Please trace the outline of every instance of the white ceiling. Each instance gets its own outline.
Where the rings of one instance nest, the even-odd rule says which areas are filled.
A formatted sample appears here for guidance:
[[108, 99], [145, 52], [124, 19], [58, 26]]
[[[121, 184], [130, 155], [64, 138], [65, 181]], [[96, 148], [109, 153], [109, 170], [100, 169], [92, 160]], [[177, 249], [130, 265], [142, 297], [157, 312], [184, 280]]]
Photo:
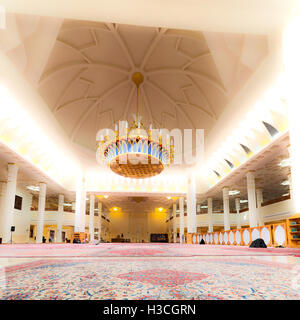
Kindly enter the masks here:
[[[230, 190], [239, 190], [240, 194], [229, 197], [233, 200], [235, 197], [239, 197], [242, 199], [248, 199], [247, 190], [246, 173], [252, 169], [255, 173], [255, 178], [256, 188], [263, 188], [263, 199], [266, 201], [278, 198], [289, 192], [289, 185], [280, 185], [283, 181], [288, 180], [288, 175], [290, 172], [290, 166], [282, 167], [278, 164], [284, 159], [289, 159], [289, 154], [287, 148], [289, 144], [289, 137], [286, 133], [262, 152], [255, 156], [244, 165], [229, 175], [214, 187], [209, 190], [202, 198], [204, 199], [211, 196], [215, 199], [214, 206], [219, 209], [222, 209], [222, 204], [223, 200], [222, 191], [223, 187], [229, 186]], [[235, 209], [234, 200], [231, 204], [232, 209]], [[242, 206], [246, 207], [249, 205], [245, 204]]]
[[85, 0], [84, 2], [71, 0], [53, 0], [49, 1], [29, 0], [1, 0], [0, 3], [5, 7], [8, 12], [74, 19], [93, 21], [110, 21], [118, 23], [155, 27], [159, 26], [163, 27], [218, 32], [251, 33], [255, 33], [266, 34], [282, 28], [289, 19], [300, 10], [300, 4], [298, 0], [223, 0], [166, 0], [162, 1], [158, 0]]
[[[0, 46], [24, 75], [37, 89], [72, 142], [91, 150], [95, 149], [95, 134], [100, 127], [112, 127], [114, 121], [126, 118], [130, 122], [135, 111], [135, 90], [130, 78], [134, 71], [141, 71], [146, 78], [141, 91], [141, 106], [142, 120], [147, 126], [150, 122], [156, 127], [203, 128], [209, 133], [229, 102], [242, 88], [268, 54], [268, 37], [255, 33], [267, 33], [274, 29], [278, 22], [282, 23], [289, 15], [294, 2], [289, 0], [284, 7], [278, 0], [270, 9], [271, 2], [250, 1], [241, 5], [234, 1], [219, 1], [220, 7], [215, 7], [213, 14], [217, 17], [221, 8], [227, 4], [228, 8], [237, 5], [236, 10], [232, 10], [230, 14], [224, 11], [222, 20], [204, 19], [207, 27], [199, 28], [204, 24], [199, 17], [204, 12], [209, 12], [210, 4], [206, 1], [205, 11], [194, 11], [197, 2], [191, 1], [191, 7], [185, 6], [186, 15], [177, 15], [179, 29], [175, 29], [174, 15], [184, 2], [172, 1], [174, 11], [168, 12], [169, 1], [162, 5], [156, 20], [152, 11], [154, 7], [150, 4], [148, 18], [143, 16], [145, 24], [152, 27], [136, 26], [112, 23], [92, 22], [93, 12], [90, 0], [86, 1], [81, 14], [75, 5], [69, 14], [63, 10], [57, 15], [59, 8], [64, 6], [69, 1], [53, 1], [46, 4], [27, 2], [26, 6], [20, 2], [11, 0], [10, 2], [2, 1], [11, 12], [38, 14], [48, 10], [47, 16], [79, 18], [87, 21], [69, 20], [22, 15], [15, 15], [4, 32], [6, 36], [1, 38]], [[254, 163], [257, 167], [258, 178], [269, 198], [275, 196], [279, 180], [287, 173], [278, 171], [277, 158], [286, 157], [283, 148], [271, 150], [271, 158], [266, 157]], [[24, 176], [22, 167], [20, 177], [24, 184], [37, 182], [47, 178], [34, 174], [34, 170], [31, 166], [26, 176], [24, 163]], [[241, 189], [243, 196], [245, 192], [245, 180], [229, 178], [230, 186]], [[0, 175], [5, 179], [5, 164], [13, 155], [7, 156], [3, 153]], [[135, 20], [121, 18], [128, 10], [116, 12], [120, 14], [119, 19], [108, 20], [133, 24]], [[129, 206], [131, 201], [115, 198], [116, 202], [125, 203]], [[218, 197], [220, 190], [213, 188], [211, 195]], [[184, 25], [188, 29], [204, 31], [183, 31]], [[56, 193], [62, 191], [56, 186], [52, 186]], [[158, 23], [163, 16], [166, 24]], [[135, 7], [140, 11], [142, 2]], [[271, 180], [273, 172], [279, 173]], [[263, 5], [262, 14], [259, 9], [259, 5]], [[265, 20], [265, 12], [270, 14]], [[238, 170], [242, 175], [246, 174], [242, 170]], [[137, 18], [134, 24], [140, 24]], [[227, 28], [222, 29], [226, 21]], [[115, 201], [112, 196], [109, 201]], [[247, 12], [247, 16], [240, 13]], [[196, 22], [194, 14], [198, 17]]]
[[47, 196], [56, 196], [60, 193], [65, 195], [67, 198], [71, 196], [71, 194], [61, 186], [54, 182], [53, 180], [31, 164], [5, 146], [4, 144], [0, 143], [0, 181], [7, 181], [7, 163], [15, 163], [19, 166], [17, 180], [18, 186], [24, 189], [28, 192], [34, 194], [38, 194], [29, 190], [28, 191], [26, 187], [31, 185], [38, 186], [39, 182], [43, 182], [47, 184]]
[[101, 201], [108, 210], [114, 207], [121, 208], [123, 212], [128, 213], [136, 212], [145, 214], [154, 212], [157, 208], [161, 207], [167, 211], [172, 205], [173, 201], [172, 199], [168, 199], [164, 196], [147, 196], [143, 197], [137, 196], [110, 196], [106, 199], [101, 199]]
[[136, 89], [130, 78], [136, 70], [145, 76], [140, 92], [140, 110], [142, 121], [147, 126], [151, 123], [155, 128], [204, 129], [207, 135], [232, 97], [238, 92], [267, 55], [267, 38], [263, 36], [230, 34], [205, 33], [173, 29], [141, 27], [108, 23], [99, 23], [83, 21], [65, 20], [60, 29], [46, 66], [39, 82], [38, 90], [72, 141], [91, 150], [95, 150], [95, 138], [98, 130], [104, 128], [114, 128], [114, 123], [120, 120], [127, 120], [130, 124], [136, 111]]

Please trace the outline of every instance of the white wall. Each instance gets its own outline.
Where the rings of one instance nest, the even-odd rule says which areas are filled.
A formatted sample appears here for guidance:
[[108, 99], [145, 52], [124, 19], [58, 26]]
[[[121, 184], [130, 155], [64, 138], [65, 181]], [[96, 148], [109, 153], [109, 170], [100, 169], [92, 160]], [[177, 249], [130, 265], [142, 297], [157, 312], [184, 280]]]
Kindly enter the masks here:
[[[288, 218], [293, 215], [292, 207], [292, 203], [290, 199], [282, 201], [262, 207], [261, 208], [265, 223], [270, 222], [283, 220]], [[213, 213], [213, 222], [214, 226], [224, 226], [224, 218], [223, 213]], [[197, 227], [208, 227], [208, 214], [202, 214], [197, 216]], [[249, 213], [250, 212], [246, 211], [241, 213], [241, 226], [249, 225]], [[232, 227], [236, 227], [236, 220], [237, 214], [230, 214], [230, 223]], [[177, 218], [177, 225], [179, 228], [179, 218]], [[187, 221], [187, 217], [185, 217], [185, 226]]]
[[[23, 197], [22, 210], [14, 210], [14, 223], [16, 230], [13, 234], [13, 242], [18, 243], [24, 243], [28, 242], [30, 224], [36, 224], [38, 212], [30, 210], [32, 195], [23, 190], [18, 188], [16, 194]], [[137, 236], [135, 230], [128, 229], [128, 234], [125, 235], [126, 231], [119, 225], [112, 225], [118, 222], [112, 215], [110, 225], [111, 233], [110, 238], [118, 235], [123, 232], [125, 237], [130, 237], [134, 241], [149, 241], [149, 233], [163, 233], [167, 232], [168, 226], [165, 222], [166, 217], [163, 219], [155, 219], [155, 217], [148, 217], [147, 224], [144, 218], [142, 223], [146, 223], [145, 228], [142, 228], [140, 234]], [[291, 200], [286, 200], [266, 206], [261, 208], [265, 222], [269, 222], [283, 220], [293, 215], [291, 208], [292, 208]], [[45, 225], [57, 225], [57, 211], [45, 211]], [[63, 212], [63, 226], [74, 226], [74, 222], [75, 214], [70, 212]], [[197, 216], [197, 227], [208, 227], [208, 214], [202, 214]], [[223, 226], [223, 213], [213, 213], [213, 220], [214, 226]], [[241, 213], [242, 226], [248, 225], [248, 211], [246, 211]], [[103, 219], [101, 221], [102, 237], [103, 239], [105, 230], [109, 230], [109, 223]], [[230, 220], [232, 228], [236, 227], [236, 214], [230, 214]], [[94, 225], [96, 229], [98, 226], [98, 217], [94, 216]], [[89, 216], [86, 214], [86, 229], [89, 225]], [[176, 217], [176, 228], [179, 228], [179, 217]], [[134, 221], [130, 221], [132, 228], [136, 227], [135, 219]], [[185, 215], [185, 227], [188, 219]], [[173, 221], [171, 221], [171, 229], [173, 229]], [[126, 223], [123, 220], [118, 223]], [[139, 236], [139, 240], [134, 238]]]
[[29, 236], [30, 220], [31, 218], [30, 213], [30, 209], [32, 201], [32, 195], [24, 190], [18, 187], [15, 194], [23, 198], [22, 203], [22, 209], [20, 210], [14, 209], [13, 214], [13, 224], [15, 227], [15, 231], [13, 234], [13, 239], [12, 237], [13, 242], [19, 242], [23, 243], [29, 241]]
[[[261, 211], [263, 215], [264, 219], [264, 222], [269, 222], [283, 220], [288, 218], [294, 214], [292, 210], [292, 201], [290, 199], [282, 201], [262, 207], [261, 206]], [[242, 218], [242, 225], [244, 225], [248, 224], [248, 218], [249, 214], [247, 210], [241, 214]]]

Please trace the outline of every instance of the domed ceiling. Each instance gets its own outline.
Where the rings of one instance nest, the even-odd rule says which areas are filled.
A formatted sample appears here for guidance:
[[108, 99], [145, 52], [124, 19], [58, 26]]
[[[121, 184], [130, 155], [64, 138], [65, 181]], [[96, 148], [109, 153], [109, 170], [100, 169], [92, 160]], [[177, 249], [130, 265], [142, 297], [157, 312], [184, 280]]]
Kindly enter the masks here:
[[39, 92], [55, 116], [72, 141], [91, 150], [95, 150], [95, 133], [101, 128], [113, 128], [117, 120], [126, 120], [131, 123], [136, 110], [136, 90], [131, 78], [133, 72], [140, 71], [144, 76], [144, 82], [141, 87], [140, 100], [140, 113], [144, 124], [159, 128], [203, 128], [207, 135], [231, 100], [244, 85], [268, 54], [267, 36], [250, 34], [238, 34], [190, 31], [161, 28], [143, 27], [86, 21], [70, 20], [25, 15], [9, 14], [7, 18], [7, 28], [1, 32], [0, 47]]
[[[213, 57], [203, 33], [199, 32], [159, 28], [140, 27], [124, 25], [65, 20], [60, 29], [50, 57], [39, 82], [39, 91], [72, 141], [90, 149], [94, 149], [96, 132], [101, 128], [113, 128], [115, 122], [126, 119], [131, 124], [136, 110], [136, 89], [131, 77], [134, 72], [139, 71], [144, 75], [144, 82], [141, 87], [140, 98], [140, 111], [144, 125], [152, 124], [155, 128], [202, 128], [207, 134], [218, 118], [234, 93], [227, 80], [227, 89], [223, 84]], [[234, 49], [240, 50], [238, 40], [230, 39]], [[245, 79], [245, 70], [238, 68], [239, 61], [234, 66]], [[236, 82], [244, 82], [241, 76]]]

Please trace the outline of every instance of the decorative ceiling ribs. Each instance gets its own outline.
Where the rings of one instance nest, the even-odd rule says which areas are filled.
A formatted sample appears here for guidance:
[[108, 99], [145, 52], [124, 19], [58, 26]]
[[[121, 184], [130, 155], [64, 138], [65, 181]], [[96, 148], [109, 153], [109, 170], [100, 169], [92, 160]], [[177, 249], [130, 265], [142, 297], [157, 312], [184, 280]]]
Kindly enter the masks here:
[[[226, 101], [226, 91], [222, 83], [218, 82], [218, 71], [214, 69], [209, 73], [188, 69], [195, 63], [203, 60], [202, 64], [207, 62], [204, 58], [212, 58], [204, 37], [201, 33], [197, 32], [177, 30], [162, 28], [152, 29], [157, 33], [147, 43], [147, 48], [139, 66], [135, 63], [133, 55], [134, 49], [128, 44], [127, 37], [134, 36], [135, 32], [142, 32], [143, 28], [137, 27], [131, 36], [129, 31], [121, 32], [122, 25], [110, 23], [74, 22], [68, 20], [62, 25], [61, 30], [57, 38], [57, 50], [64, 50], [64, 56], [76, 57], [61, 63], [55, 63], [55, 59], [49, 62], [46, 70], [40, 80], [39, 86], [47, 89], [48, 82], [55, 79], [59, 95], [52, 109], [56, 117], [66, 117], [66, 113], [58, 112], [66, 108], [81, 108], [80, 103], [84, 104], [85, 111], [75, 113], [80, 115], [68, 133], [72, 141], [76, 141], [81, 128], [86, 121], [91, 121], [93, 112], [101, 100], [103, 112], [107, 110], [106, 104], [102, 104], [105, 98], [113, 99], [109, 96], [114, 93], [119, 94], [131, 87], [131, 76], [133, 71], [138, 70], [143, 73], [145, 80], [141, 88], [141, 96], [148, 122], [154, 125], [162, 125], [157, 120], [166, 114], [177, 122], [178, 127], [184, 128], [188, 127], [193, 128], [206, 124], [207, 117], [216, 120], [218, 116], [213, 107], [212, 97], [214, 90], [218, 90], [224, 97], [224, 105]], [[178, 39], [175, 44], [175, 51], [186, 58], [186, 62], [175, 67], [168, 67], [163, 64], [159, 67], [151, 67], [152, 58], [158, 59], [160, 50], [168, 50], [164, 41], [174, 36]], [[126, 58], [125, 62], [119, 63], [99, 57], [99, 62], [89, 56], [95, 50], [101, 50], [101, 46], [109, 45], [113, 42], [117, 44], [122, 55]], [[102, 94], [97, 94], [96, 79], [102, 75], [102, 70], [105, 77], [110, 74], [110, 82], [115, 83]], [[127, 100], [121, 113], [125, 120], [130, 121], [128, 117], [133, 100], [134, 88], [132, 87], [127, 94]], [[187, 81], [189, 90], [192, 90], [202, 98], [203, 106], [191, 101], [185, 85], [179, 84], [183, 75]], [[186, 43], [182, 43], [185, 38], [199, 42], [199, 48], [195, 50], [195, 55], [188, 54], [189, 50], [185, 50]], [[171, 91], [162, 86], [156, 76], [166, 75], [174, 79], [171, 84]], [[68, 82], [61, 87], [59, 79], [75, 68], [79, 70]], [[86, 88], [79, 98], [75, 89], [78, 81], [86, 82]], [[148, 93], [152, 88], [159, 95], [155, 97], [159, 102], [154, 103]], [[205, 82], [209, 85], [211, 92], [203, 89], [197, 79]], [[179, 101], [175, 94], [180, 91], [185, 100]], [[193, 116], [187, 111], [186, 106], [194, 109]], [[113, 39], [106, 43], [109, 33]], [[117, 111], [114, 107], [110, 110], [114, 115]], [[117, 109], [125, 103], [116, 104]], [[86, 37], [92, 39], [86, 44]], [[168, 44], [170, 52], [174, 48]], [[85, 29], [87, 36], [83, 37]], [[60, 121], [69, 121], [65, 118]], [[149, 38], [151, 33], [146, 33]]]
[[73, 141], [76, 134], [78, 130], [81, 126], [82, 124], [89, 115], [95, 108], [100, 101], [101, 100], [103, 100], [111, 94], [117, 90], [122, 86], [127, 83], [127, 80], [123, 81], [122, 80], [119, 84], [115, 85], [109, 89], [104, 93], [99, 96], [96, 100], [88, 109], [82, 116], [77, 123], [72, 132], [71, 137], [71, 141]]

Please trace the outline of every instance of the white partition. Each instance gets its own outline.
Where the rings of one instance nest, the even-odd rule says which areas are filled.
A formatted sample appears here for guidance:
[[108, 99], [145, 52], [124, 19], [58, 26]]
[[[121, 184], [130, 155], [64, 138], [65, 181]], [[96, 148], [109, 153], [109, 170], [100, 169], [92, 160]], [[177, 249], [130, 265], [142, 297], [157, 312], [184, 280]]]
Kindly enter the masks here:
[[230, 231], [229, 234], [229, 242], [232, 246], [234, 243], [234, 235], [233, 231]]
[[285, 230], [282, 225], [276, 225], [274, 228], [274, 239], [277, 245], [282, 246], [286, 241], [286, 234]]
[[261, 230], [261, 234], [260, 236], [264, 241], [266, 245], [269, 245], [271, 241], [271, 234], [269, 229], [265, 227], [264, 226]]
[[260, 238], [260, 236], [259, 229], [257, 228], [253, 228], [251, 231], [251, 241], [253, 241], [259, 238]]
[[197, 243], [197, 239], [196, 235], [193, 235], [192, 240], [194, 245], [195, 244]]
[[248, 229], [244, 229], [246, 230], [243, 230], [243, 241], [244, 245], [249, 245], [250, 243], [250, 233]]
[[228, 232], [226, 232], [228, 231], [224, 232], [224, 243], [227, 244], [228, 244]]
[[217, 244], [218, 244], [218, 233], [214, 233], [214, 243]]
[[206, 235], [205, 239], [207, 244], [209, 244], [209, 234], [206, 234]]
[[223, 242], [223, 234], [221, 231], [219, 234], [219, 243], [222, 244]]
[[238, 229], [235, 233], [235, 240], [238, 245], [241, 245], [241, 233]]

